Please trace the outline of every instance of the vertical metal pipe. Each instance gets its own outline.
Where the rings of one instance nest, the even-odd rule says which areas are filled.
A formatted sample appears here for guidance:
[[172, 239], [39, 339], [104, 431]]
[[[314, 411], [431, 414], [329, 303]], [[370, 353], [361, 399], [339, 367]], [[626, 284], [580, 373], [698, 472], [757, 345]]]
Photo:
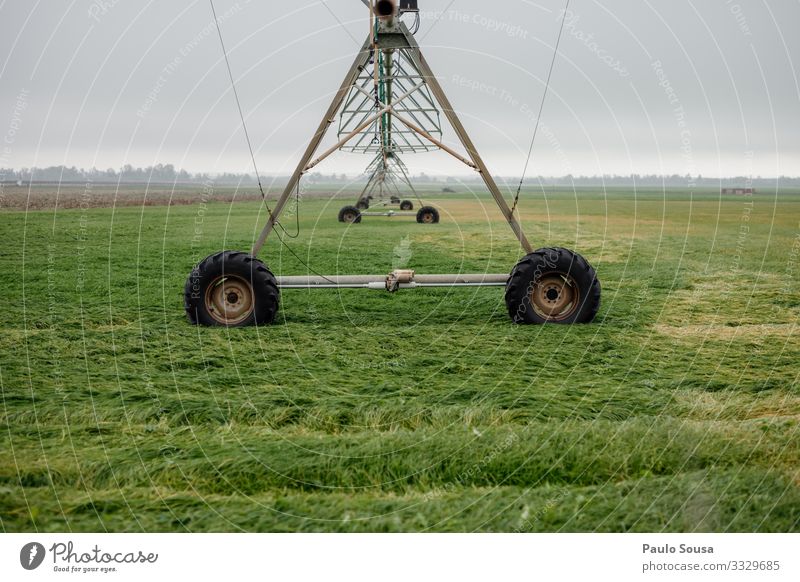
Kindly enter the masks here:
[[[386, 96], [385, 100], [387, 105], [392, 105], [393, 77], [393, 50], [383, 50], [384, 58], [384, 79], [386, 90], [385, 94]], [[385, 141], [383, 146], [384, 150], [391, 147], [392, 141], [392, 110], [389, 110], [386, 115], [385, 128]]]
[[376, 0], [375, 7], [375, 12], [379, 20], [388, 26], [391, 26], [398, 14], [398, 5], [397, 0]]

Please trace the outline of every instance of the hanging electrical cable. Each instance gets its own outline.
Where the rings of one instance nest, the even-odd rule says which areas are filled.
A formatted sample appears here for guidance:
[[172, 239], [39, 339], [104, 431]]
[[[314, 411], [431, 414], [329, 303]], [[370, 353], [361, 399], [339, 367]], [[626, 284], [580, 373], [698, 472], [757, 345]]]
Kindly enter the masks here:
[[[220, 41], [224, 59], [230, 79], [232, 91], [235, 98], [241, 121], [256, 177], [263, 204], [273, 223], [279, 227], [288, 238], [298, 238], [300, 233], [299, 211], [300, 199], [300, 183], [298, 179], [296, 191], [296, 205], [295, 209], [296, 219], [296, 233], [292, 236], [281, 223], [275, 219], [274, 215], [267, 202], [253, 150], [235, 83], [222, 34], [220, 25], [217, 16], [213, 0], [209, 0], [214, 20]], [[279, 234], [278, 238], [281, 243], [308, 271], [318, 276], [325, 277], [314, 270], [304, 261], [295, 252]]]
[[535, 141], [537, 136], [544, 107], [548, 92], [553, 71], [558, 52], [558, 50], [562, 36], [566, 18], [571, 0], [566, 0], [562, 18], [549, 69], [544, 90], [541, 101], [526, 161], [520, 181], [516, 192], [511, 210], [512, 215], [516, 209], [519, 201], [521, 191], [532, 157]]
[[227, 53], [216, 12], [213, 0], [209, 0], [214, 20], [220, 41], [224, 59], [230, 79], [232, 91], [234, 95], [251, 158], [262, 199], [266, 199], [262, 186], [260, 176], [254, 154], [238, 94], [232, 72]]

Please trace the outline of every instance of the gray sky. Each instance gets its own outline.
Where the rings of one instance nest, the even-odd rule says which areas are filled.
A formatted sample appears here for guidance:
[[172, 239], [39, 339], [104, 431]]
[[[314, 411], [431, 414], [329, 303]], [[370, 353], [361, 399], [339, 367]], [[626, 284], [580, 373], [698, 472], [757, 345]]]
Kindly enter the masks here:
[[[719, 175], [800, 175], [800, 0], [572, 0], [530, 175], [664, 173]], [[250, 171], [250, 161], [208, 1], [80, 0], [0, 1], [0, 166], [71, 165], [100, 168], [168, 163], [194, 171]], [[262, 174], [286, 174], [292, 169], [369, 28], [361, 0], [333, 0], [319, 1], [215, 0], [231, 63]], [[521, 174], [564, 3], [547, 0], [419, 0], [423, 15], [418, 40], [492, 171], [503, 176]], [[405, 156], [411, 172], [466, 175], [470, 171], [441, 152]], [[359, 173], [370, 161], [364, 155], [337, 153], [318, 168], [322, 173]], [[444, 140], [452, 144], [456, 135], [445, 126]]]

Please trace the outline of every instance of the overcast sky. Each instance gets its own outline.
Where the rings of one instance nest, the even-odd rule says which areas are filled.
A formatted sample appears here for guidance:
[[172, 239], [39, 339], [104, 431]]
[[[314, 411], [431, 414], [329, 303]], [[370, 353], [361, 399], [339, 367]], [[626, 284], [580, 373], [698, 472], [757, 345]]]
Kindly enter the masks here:
[[[530, 171], [531, 175], [663, 173], [718, 175], [800, 175], [800, 0], [572, 0]], [[208, 0], [48, 0], [28, 1], [0, 0], [0, 167], [67, 165], [103, 168], [171, 163], [191, 171], [250, 171], [251, 165]], [[265, 174], [287, 174], [296, 162], [368, 30], [367, 11], [360, 0], [268, 0], [214, 0], [261, 171]], [[419, 0], [423, 18], [417, 39], [492, 171], [505, 176], [521, 174], [564, 5], [561, 0]], [[466, 175], [470, 170], [440, 152], [405, 157], [411, 172]], [[338, 153], [318, 168], [324, 173], [359, 173], [369, 161], [364, 155]], [[457, 137], [445, 126], [444, 140], [452, 145]]]

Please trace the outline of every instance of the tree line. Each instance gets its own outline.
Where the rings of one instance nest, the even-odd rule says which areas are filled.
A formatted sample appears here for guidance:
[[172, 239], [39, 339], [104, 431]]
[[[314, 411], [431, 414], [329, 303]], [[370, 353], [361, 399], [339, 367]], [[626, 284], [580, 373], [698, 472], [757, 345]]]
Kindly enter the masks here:
[[[124, 166], [118, 169], [110, 168], [103, 170], [95, 168], [87, 169], [61, 165], [56, 166], [10, 169], [0, 168], [0, 183], [20, 183], [43, 182], [54, 183], [95, 182], [200, 184], [207, 183], [254, 186], [258, 183], [252, 174], [227, 172], [219, 174], [191, 173], [183, 169], [177, 169], [171, 164], [157, 164], [152, 166], [142, 167]], [[777, 178], [738, 176], [719, 178], [685, 175], [632, 174], [628, 175], [601, 175], [531, 176], [525, 182], [529, 187], [546, 186], [622, 186], [715, 187], [773, 187], [777, 185], [785, 187], [800, 187], [800, 177], [782, 176]], [[457, 177], [430, 176], [424, 173], [410, 176], [411, 181], [417, 183], [465, 184], [478, 183], [482, 179], [477, 175]], [[313, 183], [345, 183], [359, 180], [359, 176], [348, 176], [344, 174], [324, 174], [316, 172], [308, 175], [307, 179]], [[282, 184], [288, 180], [288, 176], [265, 176], [262, 182]], [[499, 180], [512, 184], [520, 178], [506, 177]]]

